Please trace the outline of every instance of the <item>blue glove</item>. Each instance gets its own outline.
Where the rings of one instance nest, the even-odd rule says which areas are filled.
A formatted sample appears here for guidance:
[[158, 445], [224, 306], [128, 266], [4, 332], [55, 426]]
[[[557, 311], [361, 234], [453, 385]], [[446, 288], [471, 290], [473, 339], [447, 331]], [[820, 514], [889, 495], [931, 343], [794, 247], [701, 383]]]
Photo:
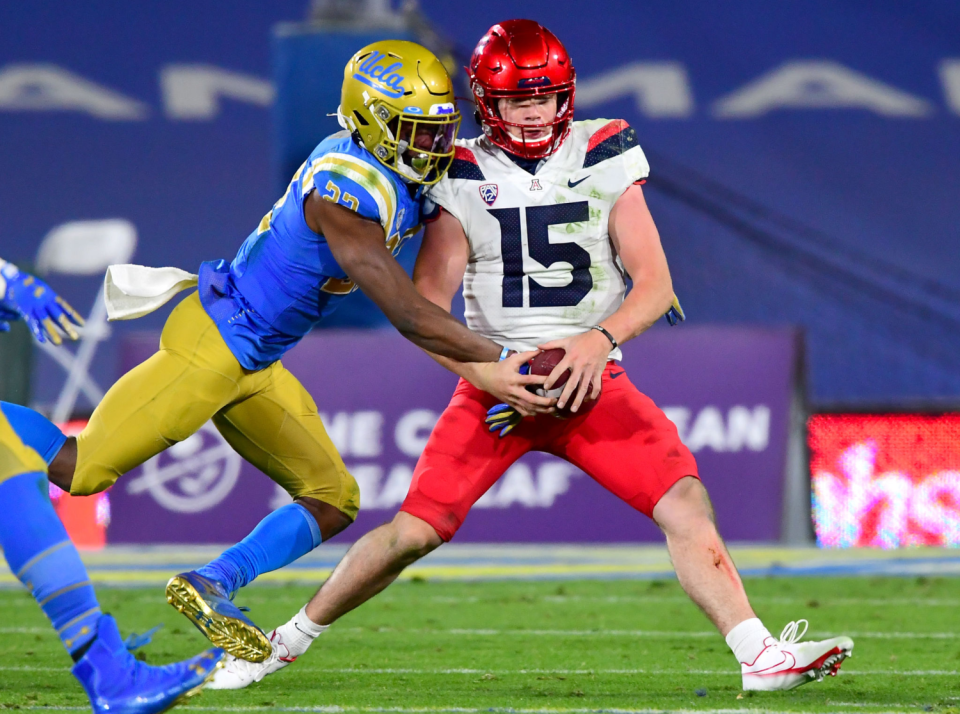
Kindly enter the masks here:
[[43, 281], [33, 276], [18, 270], [13, 264], [0, 260], [0, 322], [8, 322], [15, 315], [23, 318], [39, 342], [49, 341], [56, 345], [62, 343], [61, 332], [73, 340], [80, 338], [73, 326], [83, 326], [83, 319], [68, 303], [61, 298]]
[[21, 317], [15, 310], [11, 310], [5, 307], [0, 302], [0, 332], [6, 332], [10, 330], [10, 322], [17, 320]]
[[488, 410], [485, 422], [488, 426], [490, 432], [494, 432], [499, 431], [499, 437], [502, 438], [509, 434], [522, 420], [523, 417], [514, 409], [506, 403], [500, 403]]
[[[487, 416], [485, 422], [488, 426], [490, 432], [499, 432], [499, 437], [502, 438], [509, 434], [522, 420], [523, 416], [512, 407], [505, 403], [500, 403], [490, 408], [487, 412]], [[525, 363], [519, 368], [519, 373], [525, 375], [529, 373], [530, 367], [529, 363]], [[503, 355], [501, 360], [507, 356]]]
[[674, 295], [671, 307], [669, 309], [664, 316], [670, 326], [674, 326], [685, 320], [685, 314], [679, 302], [678, 298]]

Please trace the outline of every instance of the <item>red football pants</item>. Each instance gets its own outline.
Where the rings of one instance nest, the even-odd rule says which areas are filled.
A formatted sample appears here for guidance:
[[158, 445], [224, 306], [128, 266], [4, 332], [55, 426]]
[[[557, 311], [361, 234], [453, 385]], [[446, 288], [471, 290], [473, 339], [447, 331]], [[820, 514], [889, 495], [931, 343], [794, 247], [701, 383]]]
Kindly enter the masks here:
[[563, 420], [547, 414], [525, 419], [504, 438], [488, 431], [485, 421], [487, 410], [499, 401], [461, 378], [451, 401], [437, 423], [418, 462], [409, 491], [401, 510], [428, 522], [444, 541], [451, 540], [471, 508], [515, 461], [531, 450], [553, 454], [579, 467], [602, 486], [650, 518], [654, 507], [674, 483], [686, 476], [699, 477], [694, 456], [680, 440], [676, 427], [663, 412], [631, 383], [622, 367], [610, 362], [603, 373], [601, 398], [590, 412]]

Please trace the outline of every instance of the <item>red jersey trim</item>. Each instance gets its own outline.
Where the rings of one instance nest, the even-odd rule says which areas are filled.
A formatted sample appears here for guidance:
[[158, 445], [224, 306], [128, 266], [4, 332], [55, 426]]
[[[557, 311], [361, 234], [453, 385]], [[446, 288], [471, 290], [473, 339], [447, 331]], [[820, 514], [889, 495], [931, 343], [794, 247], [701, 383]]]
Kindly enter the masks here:
[[479, 165], [476, 158], [472, 151], [463, 147], [457, 146], [455, 148], [454, 160], [459, 160], [466, 161], [475, 165]]
[[590, 137], [587, 148], [587, 152], [595, 148], [602, 142], [628, 128], [629, 124], [625, 121], [620, 119], [610, 121]]

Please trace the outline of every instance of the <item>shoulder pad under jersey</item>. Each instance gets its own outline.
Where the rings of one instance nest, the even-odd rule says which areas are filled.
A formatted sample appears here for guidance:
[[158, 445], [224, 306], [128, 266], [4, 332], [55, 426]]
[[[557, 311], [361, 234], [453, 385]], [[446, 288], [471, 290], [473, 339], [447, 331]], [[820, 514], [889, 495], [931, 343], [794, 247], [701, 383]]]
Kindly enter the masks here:
[[455, 154], [449, 170], [446, 176], [452, 179], [462, 179], [484, 181], [485, 177], [480, 169], [476, 158], [472, 150], [458, 145], [455, 148]]
[[363, 216], [379, 222], [386, 230], [391, 226], [398, 207], [398, 198], [395, 184], [384, 172], [388, 170], [377, 162], [352, 152], [329, 152], [313, 159], [304, 171], [302, 179], [302, 196], [316, 187], [323, 198], [347, 207]]
[[618, 119], [610, 121], [602, 126], [590, 136], [587, 146], [583, 168], [587, 168], [623, 154], [632, 148], [638, 146], [638, 139], [635, 131], [626, 121]]

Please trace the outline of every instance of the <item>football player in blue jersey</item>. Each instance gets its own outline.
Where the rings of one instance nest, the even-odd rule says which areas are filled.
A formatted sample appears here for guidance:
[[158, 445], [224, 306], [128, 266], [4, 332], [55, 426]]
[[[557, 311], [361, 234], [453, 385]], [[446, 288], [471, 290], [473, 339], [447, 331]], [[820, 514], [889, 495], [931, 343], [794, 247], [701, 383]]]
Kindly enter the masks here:
[[[294, 502], [269, 514], [248, 537], [202, 568], [171, 578], [166, 598], [217, 645], [248, 661], [261, 661], [271, 653], [270, 640], [231, 602], [235, 592], [261, 574], [288, 564], [347, 527], [359, 511], [359, 490], [323, 427], [313, 399], [279, 359], [356, 288], [363, 289], [404, 336], [428, 351], [463, 362], [483, 362], [484, 389], [530, 413], [551, 403], [523, 389], [544, 379], [517, 373], [526, 355], [511, 356], [499, 345], [471, 331], [440, 308], [420, 296], [394, 256], [419, 227], [423, 188], [439, 181], [452, 161], [459, 118], [451, 81], [439, 60], [422, 46], [402, 41], [383, 41], [360, 50], [346, 66], [338, 115], [344, 131], [323, 139], [294, 176], [288, 188], [241, 247], [235, 259], [201, 264], [198, 290], [182, 301], [166, 320], [158, 353], [123, 376], [107, 393], [80, 436], [65, 440], [50, 465], [50, 480], [74, 495], [101, 493], [123, 475], [171, 445], [187, 438], [211, 419], [231, 447], [288, 491]], [[58, 437], [57, 427], [41, 419], [10, 420], [23, 442], [48, 442]]]
[[[103, 614], [84, 566], [51, 504], [48, 491], [47, 464], [63, 443], [64, 437], [43, 428], [45, 420], [38, 413], [4, 402], [0, 411], [0, 505], [5, 513], [0, 520], [0, 546], [11, 571], [27, 587], [51, 622], [74, 663], [72, 672], [88, 694], [94, 714], [117, 711], [126, 714], [149, 714], [163, 711], [197, 690], [212, 676], [223, 656], [223, 650], [212, 649], [186, 661], [160, 667], [149, 666], [135, 659], [125, 646], [113, 616]], [[60, 344], [63, 336], [77, 340], [76, 328], [84, 324], [80, 316], [45, 283], [0, 259], [0, 332], [9, 331], [11, 320], [24, 319], [38, 340]], [[50, 440], [26, 445], [10, 426], [11, 420], [23, 424], [25, 420], [36, 420]]]

